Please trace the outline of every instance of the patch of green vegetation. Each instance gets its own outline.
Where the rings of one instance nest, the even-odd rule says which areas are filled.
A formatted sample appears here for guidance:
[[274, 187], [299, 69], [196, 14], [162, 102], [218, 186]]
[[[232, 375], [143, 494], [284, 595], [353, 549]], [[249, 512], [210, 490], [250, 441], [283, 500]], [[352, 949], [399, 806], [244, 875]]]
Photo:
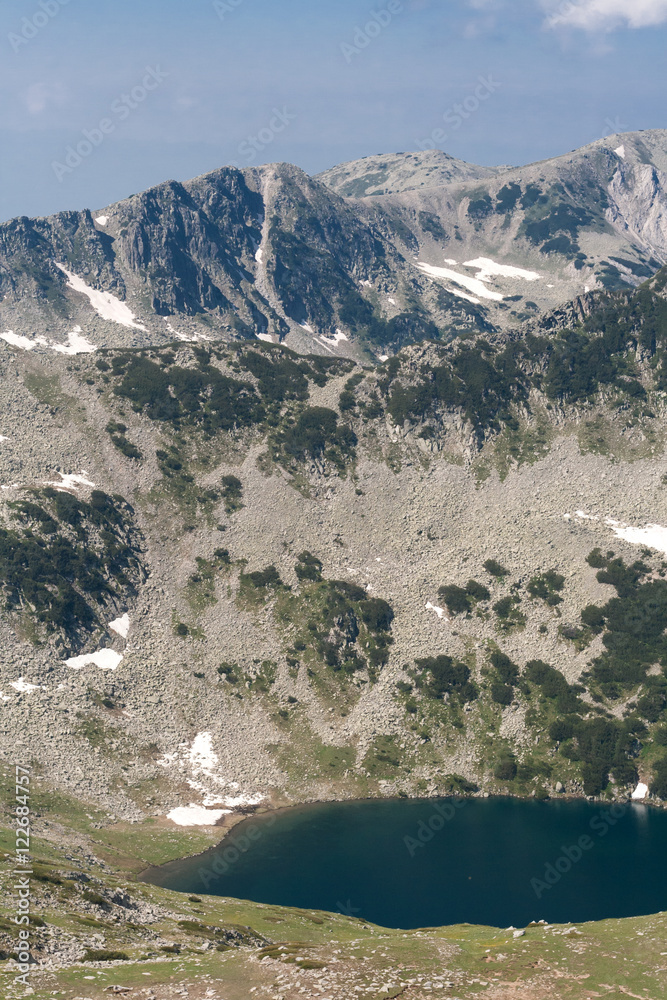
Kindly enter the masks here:
[[239, 583], [239, 597], [243, 603], [255, 604], [265, 602], [270, 596], [274, 596], [278, 591], [288, 589], [282, 580], [277, 569], [274, 565], [269, 565], [264, 570], [247, 573], [241, 573]]
[[560, 595], [565, 583], [565, 577], [553, 570], [550, 570], [542, 574], [532, 577], [528, 583], [526, 589], [531, 597], [540, 599], [550, 606], [556, 606], [561, 603], [563, 599]]
[[[321, 578], [321, 563], [317, 559], [314, 564], [309, 561], [298, 564], [307, 575], [300, 576], [301, 590], [299, 594], [283, 595], [277, 606], [278, 619], [298, 630], [294, 652], [298, 652], [311, 669], [326, 667], [334, 674], [351, 676], [361, 671], [367, 670], [371, 680], [375, 678], [378, 669], [386, 664], [393, 639], [390, 633], [394, 615], [392, 607], [381, 598], [370, 598], [363, 588], [345, 581], [325, 580]], [[301, 559], [311, 555], [303, 552]], [[316, 574], [320, 579], [312, 580]]]
[[106, 431], [111, 435], [111, 440], [115, 447], [123, 453], [126, 457], [139, 460], [142, 458], [140, 450], [126, 437], [127, 425], [110, 420], [106, 427]]
[[329, 462], [342, 474], [345, 470], [348, 461], [355, 460], [357, 439], [351, 428], [344, 424], [340, 424], [337, 412], [324, 407], [317, 406], [304, 409], [292, 423], [287, 425], [275, 435], [276, 458], [282, 455], [290, 462], [301, 463], [309, 460], [323, 464]]
[[520, 610], [521, 599], [518, 594], [512, 593], [498, 600], [493, 606], [493, 610], [497, 616], [497, 623], [500, 631], [508, 632], [515, 628], [522, 628], [526, 623], [526, 617]]
[[58, 632], [71, 643], [102, 625], [101, 610], [107, 611], [118, 603], [125, 603], [145, 574], [140, 559], [141, 537], [135, 525], [133, 508], [120, 496], [111, 497], [99, 490], [93, 490], [88, 502], [69, 493], [47, 488], [28, 490], [29, 500], [16, 501], [8, 506], [18, 528], [0, 528], [0, 577], [6, 610], [31, 615], [50, 632]]
[[308, 551], [304, 551], [298, 557], [298, 561], [295, 567], [296, 575], [300, 582], [308, 581], [317, 583], [322, 581], [322, 572], [323, 566], [322, 562]]
[[227, 475], [222, 478], [222, 494], [227, 514], [230, 515], [243, 508], [243, 483], [235, 476], [231, 475]]
[[201, 610], [215, 603], [217, 599], [215, 593], [217, 576], [221, 573], [229, 571], [231, 564], [231, 558], [228, 549], [219, 548], [215, 550], [212, 559], [208, 560], [201, 557], [196, 557], [196, 570], [189, 578], [186, 593], [187, 601], [194, 610]]
[[478, 698], [479, 692], [476, 683], [472, 681], [470, 668], [465, 664], [446, 655], [441, 655], [434, 657], [423, 658], [415, 660], [416, 667], [415, 678], [416, 687], [429, 698], [437, 700], [451, 699], [461, 705], [474, 701]]
[[650, 685], [667, 685], [667, 581], [660, 579], [646, 579], [651, 570], [643, 561], [637, 561], [628, 566], [611, 552], [604, 556], [598, 548], [588, 555], [588, 563], [599, 570], [596, 575], [598, 582], [613, 586], [618, 595], [601, 608], [591, 604], [582, 610], [582, 623], [594, 633], [601, 634], [605, 651], [593, 661], [591, 676], [605, 697], [614, 699], [646, 682], [649, 668], [656, 663], [663, 668], [663, 677], [649, 677]]
[[491, 599], [491, 594], [487, 587], [471, 578], [464, 589], [455, 585], [445, 585], [439, 588], [438, 596], [443, 599], [451, 615], [464, 614], [469, 614], [478, 602], [485, 602]]
[[496, 560], [494, 559], [489, 559], [484, 562], [483, 567], [488, 574], [499, 580], [501, 580], [510, 575], [509, 571]]

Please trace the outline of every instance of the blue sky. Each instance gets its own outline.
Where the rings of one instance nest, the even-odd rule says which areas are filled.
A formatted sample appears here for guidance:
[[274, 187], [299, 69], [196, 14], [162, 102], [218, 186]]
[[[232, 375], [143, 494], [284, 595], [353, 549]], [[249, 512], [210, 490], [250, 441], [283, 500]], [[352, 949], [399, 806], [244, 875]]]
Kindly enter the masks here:
[[[3, 0], [0, 17], [0, 219], [88, 207], [96, 209], [167, 178], [186, 179], [232, 161], [242, 166], [287, 159], [313, 173], [350, 158], [437, 144], [456, 157], [485, 164], [523, 163], [560, 154], [614, 131], [667, 127], [663, 96], [667, 88], [667, 0], [334, 0], [328, 3], [293, 0]], [[468, 109], [463, 117], [455, 111], [457, 103]]]

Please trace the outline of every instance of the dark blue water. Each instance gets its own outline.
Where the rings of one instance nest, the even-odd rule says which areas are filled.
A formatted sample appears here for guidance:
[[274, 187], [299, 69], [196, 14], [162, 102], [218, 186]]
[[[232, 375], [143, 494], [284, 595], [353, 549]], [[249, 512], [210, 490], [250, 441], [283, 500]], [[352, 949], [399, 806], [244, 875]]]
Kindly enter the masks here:
[[531, 802], [499, 798], [484, 800], [395, 800], [318, 804], [244, 821], [214, 850], [149, 871], [144, 880], [181, 892], [206, 893], [273, 904], [342, 912], [388, 927], [407, 929], [467, 922], [501, 927], [525, 925], [531, 921], [574, 922], [650, 914], [667, 909], [667, 812], [636, 804], [609, 807], [585, 802]]

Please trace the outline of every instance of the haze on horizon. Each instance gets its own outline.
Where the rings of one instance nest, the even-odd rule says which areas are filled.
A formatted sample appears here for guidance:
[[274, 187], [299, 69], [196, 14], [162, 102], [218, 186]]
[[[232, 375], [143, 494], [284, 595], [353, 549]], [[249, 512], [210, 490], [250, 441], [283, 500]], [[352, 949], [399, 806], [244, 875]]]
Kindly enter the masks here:
[[666, 126], [661, 99], [666, 84], [667, 0], [485, 0], [344, 0], [315, 9], [303, 0], [287, 0], [279, 6], [266, 0], [144, 0], [139, 10], [127, 0], [86, 4], [81, 0], [6, 0], [0, 15], [0, 44], [5, 48], [0, 73], [0, 221], [20, 215], [43, 215], [66, 209], [99, 208], [169, 178], [184, 180], [228, 163], [247, 167], [275, 161], [292, 161], [312, 174], [340, 162], [376, 153], [436, 147], [462, 159], [483, 164], [524, 163], [557, 155], [614, 132]]

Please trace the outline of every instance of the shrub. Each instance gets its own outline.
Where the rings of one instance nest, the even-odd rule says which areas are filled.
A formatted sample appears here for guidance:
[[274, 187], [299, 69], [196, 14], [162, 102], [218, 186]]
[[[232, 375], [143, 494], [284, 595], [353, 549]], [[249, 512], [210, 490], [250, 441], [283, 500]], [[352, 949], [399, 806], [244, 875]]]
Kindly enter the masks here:
[[654, 767], [654, 775], [650, 787], [651, 793], [664, 800], [667, 800], [667, 756], [657, 761]]
[[140, 460], [143, 457], [141, 451], [131, 442], [125, 436], [112, 435], [111, 440], [115, 447], [123, 453], [128, 458]]
[[596, 634], [602, 632], [605, 622], [605, 617], [602, 609], [595, 605], [591, 604], [585, 607], [581, 613], [581, 619], [584, 625]]
[[496, 578], [501, 579], [509, 575], [509, 571], [494, 559], [488, 559], [483, 565], [483, 567], [488, 574]]
[[637, 708], [641, 716], [646, 719], [651, 723], [659, 721], [667, 706], [667, 698], [664, 690], [655, 688], [646, 692], [637, 702]]
[[222, 493], [224, 500], [226, 512], [229, 515], [242, 508], [243, 488], [242, 482], [235, 476], [231, 475], [227, 475], [222, 478]]
[[502, 619], [506, 619], [510, 617], [519, 599], [514, 596], [508, 596], [501, 599], [493, 605], [494, 612]]
[[466, 588], [466, 592], [470, 598], [475, 601], [489, 601], [491, 594], [488, 588], [472, 579], [468, 581]]
[[298, 557], [298, 562], [295, 568], [297, 578], [301, 581], [305, 580], [319, 583], [322, 579], [322, 562], [309, 551], [304, 551]]
[[515, 759], [512, 755], [508, 755], [500, 760], [496, 765], [494, 769], [494, 774], [495, 778], [501, 781], [512, 781], [516, 778], [518, 769]]
[[109, 903], [105, 898], [98, 893], [90, 890], [85, 890], [82, 894], [85, 900], [95, 905], [103, 907], [108, 907]]
[[226, 679], [231, 684], [237, 684], [239, 679], [238, 674], [239, 667], [235, 664], [224, 662], [218, 667], [218, 674]]
[[439, 588], [438, 592], [438, 596], [443, 599], [449, 611], [452, 615], [467, 613], [470, 609], [470, 605], [469, 596], [466, 590], [455, 585], [446, 585]]
[[600, 550], [597, 546], [587, 557], [586, 560], [591, 567], [598, 569], [605, 568], [607, 561]]
[[656, 745], [666, 747], [667, 745], [667, 725], [665, 725], [655, 730], [653, 735]]
[[176, 635], [183, 638], [187, 637], [190, 633], [189, 627], [185, 623], [179, 622], [174, 627], [174, 631]]
[[423, 672], [418, 684], [424, 687], [427, 693], [435, 699], [442, 700], [447, 695], [455, 695], [462, 704], [475, 700], [478, 696], [477, 686], [470, 680], [470, 669], [463, 663], [454, 661], [452, 657], [445, 655], [440, 656], [415, 660], [416, 664]]
[[575, 727], [572, 721], [567, 719], [557, 719], [550, 725], [549, 732], [550, 738], [555, 742], [563, 742], [572, 738], [575, 732]]
[[378, 598], [372, 598], [360, 602], [361, 618], [370, 631], [375, 632], [385, 632], [390, 629], [394, 618], [394, 612], [391, 606], [385, 600]]
[[84, 962], [124, 961], [129, 961], [130, 957], [125, 952], [101, 949], [92, 949], [88, 948], [85, 953], [83, 959]]
[[329, 458], [354, 457], [357, 438], [351, 429], [345, 425], [339, 426], [338, 413], [325, 407], [310, 407], [301, 412], [293, 427], [287, 429], [282, 433], [281, 442], [285, 453], [299, 461], [322, 459], [327, 452]]
[[533, 597], [543, 599], [548, 605], [554, 606], [563, 602], [558, 592], [562, 590], [565, 582], [565, 577], [552, 570], [541, 575], [533, 577], [529, 582], [527, 586], [528, 593]]
[[241, 583], [256, 589], [265, 589], [270, 588], [274, 589], [279, 587], [284, 586], [277, 569], [274, 565], [270, 565], [263, 570], [241, 575]]
[[492, 698], [495, 703], [505, 706], [509, 706], [512, 702], [514, 697], [514, 688], [503, 683], [493, 682], [491, 689]]
[[502, 682], [507, 685], [512, 685], [519, 679], [519, 668], [511, 660], [508, 656], [499, 650], [495, 650], [490, 657], [491, 662]]

